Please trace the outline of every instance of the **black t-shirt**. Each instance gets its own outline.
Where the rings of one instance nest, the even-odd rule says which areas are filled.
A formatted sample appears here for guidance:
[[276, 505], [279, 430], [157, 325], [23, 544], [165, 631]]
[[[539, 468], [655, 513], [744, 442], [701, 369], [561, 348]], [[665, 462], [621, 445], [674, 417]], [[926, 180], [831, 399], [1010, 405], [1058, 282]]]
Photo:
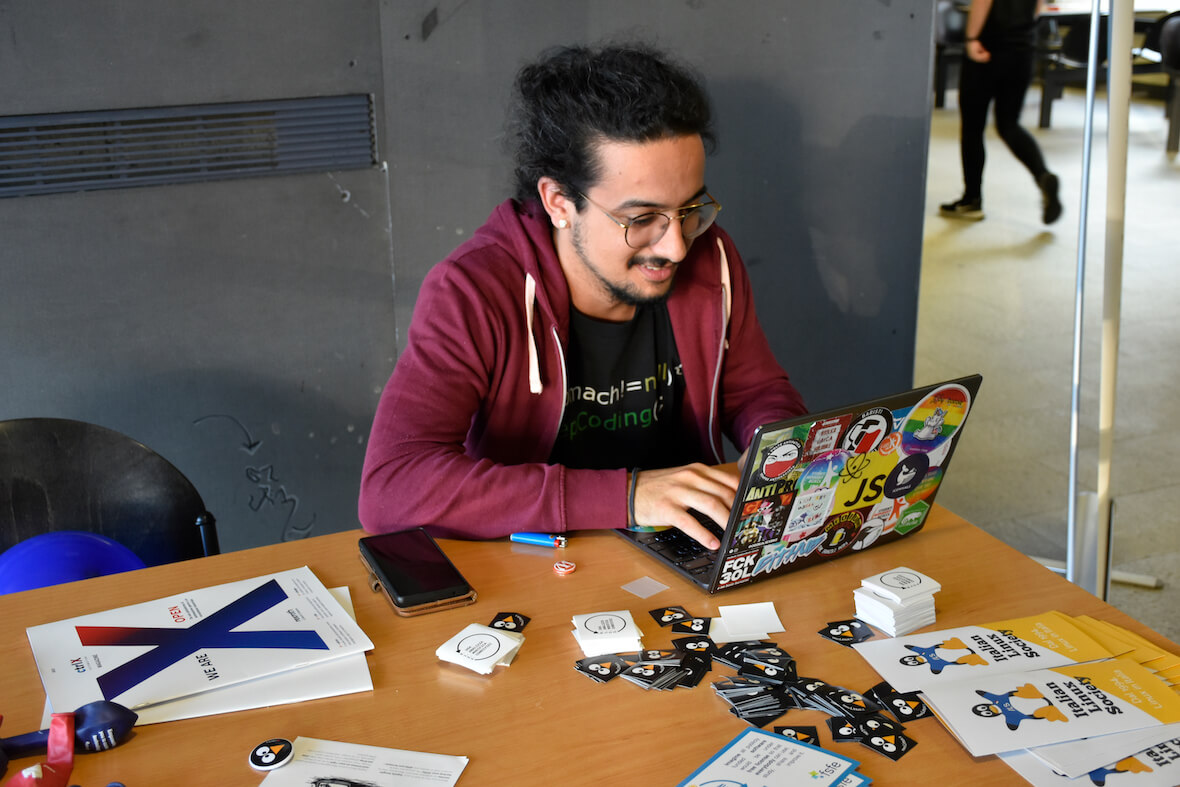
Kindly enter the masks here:
[[983, 28], [979, 35], [980, 42], [990, 51], [996, 52], [1030, 50], [1035, 46], [1037, 21], [1036, 12], [1036, 0], [994, 0]]
[[569, 342], [566, 354], [567, 380], [566, 402], [561, 427], [550, 457], [551, 463], [585, 469], [641, 468], [648, 469], [681, 465], [691, 461], [684, 446], [679, 413], [684, 388], [683, 375], [665, 303], [639, 305], [632, 320], [624, 323], [598, 321], [571, 309]]

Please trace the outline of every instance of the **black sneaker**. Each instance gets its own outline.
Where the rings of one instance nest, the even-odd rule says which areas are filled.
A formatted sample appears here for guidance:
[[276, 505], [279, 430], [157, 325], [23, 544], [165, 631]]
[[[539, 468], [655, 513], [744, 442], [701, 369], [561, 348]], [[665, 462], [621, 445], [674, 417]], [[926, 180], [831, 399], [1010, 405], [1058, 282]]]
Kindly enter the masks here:
[[969, 200], [964, 197], [956, 201], [939, 205], [940, 214], [946, 217], [975, 221], [983, 220], [985, 215], [982, 208], [982, 199]]
[[1037, 180], [1038, 187], [1041, 191], [1043, 203], [1042, 212], [1042, 222], [1047, 225], [1053, 223], [1061, 216], [1063, 208], [1058, 196], [1059, 188], [1059, 180], [1056, 175], [1046, 171]]

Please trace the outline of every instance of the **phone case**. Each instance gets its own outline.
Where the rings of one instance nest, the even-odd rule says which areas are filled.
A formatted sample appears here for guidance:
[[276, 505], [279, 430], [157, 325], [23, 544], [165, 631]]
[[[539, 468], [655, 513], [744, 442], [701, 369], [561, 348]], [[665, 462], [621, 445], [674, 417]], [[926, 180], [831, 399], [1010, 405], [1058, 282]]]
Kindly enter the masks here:
[[358, 556], [368, 573], [369, 585], [374, 592], [380, 592], [387, 600], [398, 615], [408, 617], [474, 604], [478, 595], [472, 587], [467, 593], [411, 606], [399, 606], [392, 595], [382, 582], [367, 560], [365, 555], [362, 551]]
[[473, 588], [466, 594], [459, 596], [407, 607], [398, 606], [379, 579], [370, 571], [370, 585], [375, 592], [380, 591], [398, 615], [405, 617], [411, 617], [432, 612], [469, 605], [475, 603], [477, 596], [476, 592]]

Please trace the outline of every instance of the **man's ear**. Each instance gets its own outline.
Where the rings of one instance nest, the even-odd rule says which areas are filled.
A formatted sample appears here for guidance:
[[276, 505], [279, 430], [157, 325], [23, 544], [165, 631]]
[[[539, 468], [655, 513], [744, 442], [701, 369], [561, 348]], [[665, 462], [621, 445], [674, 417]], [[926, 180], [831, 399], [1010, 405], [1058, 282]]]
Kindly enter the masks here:
[[563, 229], [568, 226], [576, 212], [575, 206], [572, 200], [566, 196], [561, 185], [555, 180], [547, 175], [538, 180], [537, 187], [540, 200], [554, 227]]

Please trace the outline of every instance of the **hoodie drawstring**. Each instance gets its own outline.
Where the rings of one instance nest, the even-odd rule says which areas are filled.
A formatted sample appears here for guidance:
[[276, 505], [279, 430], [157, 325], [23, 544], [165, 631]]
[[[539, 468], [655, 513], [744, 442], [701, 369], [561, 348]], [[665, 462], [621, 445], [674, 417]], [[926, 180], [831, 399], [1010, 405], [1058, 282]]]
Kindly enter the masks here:
[[[732, 296], [729, 266], [723, 240], [720, 237], [716, 239], [720, 254], [721, 278], [721, 283], [724, 299], [723, 326], [723, 334], [727, 332], [731, 314], [732, 306]], [[728, 338], [725, 342], [726, 349], [728, 347]]]
[[543, 389], [540, 374], [538, 352], [535, 337], [533, 333], [534, 309], [536, 290], [536, 282], [531, 273], [527, 273], [525, 281], [525, 317], [526, 321], [525, 330], [528, 337], [529, 383], [530, 392], [535, 395], [541, 394]]
[[721, 331], [721, 340], [719, 344], [717, 365], [715, 369], [712, 394], [710, 400], [709, 433], [715, 456], [719, 462], [723, 461], [723, 451], [715, 440], [715, 432], [714, 425], [716, 417], [724, 354], [729, 345], [727, 335], [732, 307], [732, 298], [730, 272], [723, 240], [719, 237], [716, 242], [719, 250], [720, 260], [720, 276], [723, 298], [723, 309]]

